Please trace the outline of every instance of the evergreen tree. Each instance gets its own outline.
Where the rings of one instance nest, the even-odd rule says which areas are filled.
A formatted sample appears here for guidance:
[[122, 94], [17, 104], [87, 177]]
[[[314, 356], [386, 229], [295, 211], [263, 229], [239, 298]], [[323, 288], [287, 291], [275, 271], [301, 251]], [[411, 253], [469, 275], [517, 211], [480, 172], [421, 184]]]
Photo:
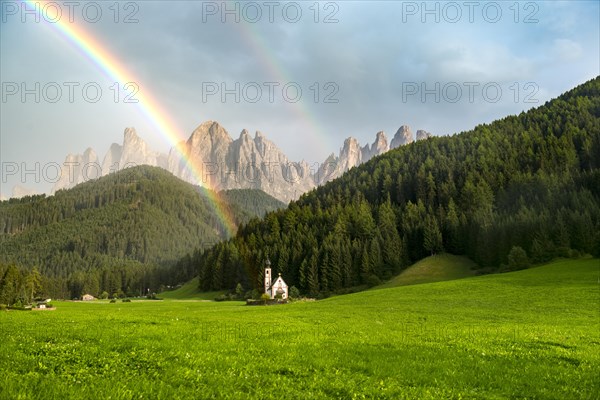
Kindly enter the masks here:
[[425, 223], [423, 244], [426, 251], [432, 255], [439, 253], [443, 250], [442, 235], [437, 223], [436, 219], [430, 215], [428, 215]]

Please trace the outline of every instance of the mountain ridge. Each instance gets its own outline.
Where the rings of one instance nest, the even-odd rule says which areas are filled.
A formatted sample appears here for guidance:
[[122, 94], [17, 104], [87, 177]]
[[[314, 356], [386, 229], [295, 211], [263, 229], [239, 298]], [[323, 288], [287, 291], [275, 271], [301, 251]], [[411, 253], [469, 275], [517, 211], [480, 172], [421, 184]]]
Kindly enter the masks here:
[[[61, 176], [52, 189], [52, 193], [107, 174], [135, 165], [157, 166], [190, 183], [208, 187], [218, 190], [243, 189], [259, 189], [284, 202], [288, 202], [317, 187], [340, 176], [346, 171], [394, 148], [411, 143], [416, 140], [409, 127], [404, 125], [398, 130], [390, 143], [384, 131], [377, 132], [373, 143], [362, 146], [354, 137], [347, 137], [337, 156], [333, 153], [313, 171], [306, 161], [295, 162], [291, 160], [271, 141], [258, 130], [253, 137], [244, 128], [236, 140], [216, 121], [209, 120], [202, 123], [191, 133], [190, 137], [171, 148], [167, 154], [153, 151], [132, 127], [126, 128], [122, 144], [112, 143], [101, 162], [93, 149], [89, 148], [82, 154], [67, 154], [61, 169]], [[419, 133], [424, 131], [419, 130], [417, 139], [429, 137]], [[195, 167], [191, 170], [188, 161]]]

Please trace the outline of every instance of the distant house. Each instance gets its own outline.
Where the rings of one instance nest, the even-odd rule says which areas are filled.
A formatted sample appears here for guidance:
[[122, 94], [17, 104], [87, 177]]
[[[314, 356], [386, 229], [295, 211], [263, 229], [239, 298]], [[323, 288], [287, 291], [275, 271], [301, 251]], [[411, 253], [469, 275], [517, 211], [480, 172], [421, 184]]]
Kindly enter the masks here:
[[280, 298], [284, 300], [288, 300], [288, 286], [282, 278], [280, 273], [278, 277], [273, 284], [271, 280], [272, 278], [271, 273], [270, 262], [267, 258], [264, 277], [264, 281], [265, 293], [269, 295], [271, 299]]
[[51, 300], [52, 299], [41, 299], [36, 301], [36, 308], [39, 309], [46, 309], [48, 304], [50, 304]]
[[85, 294], [82, 296], [82, 300], [85, 301], [91, 301], [96, 300], [95, 297], [89, 294]]

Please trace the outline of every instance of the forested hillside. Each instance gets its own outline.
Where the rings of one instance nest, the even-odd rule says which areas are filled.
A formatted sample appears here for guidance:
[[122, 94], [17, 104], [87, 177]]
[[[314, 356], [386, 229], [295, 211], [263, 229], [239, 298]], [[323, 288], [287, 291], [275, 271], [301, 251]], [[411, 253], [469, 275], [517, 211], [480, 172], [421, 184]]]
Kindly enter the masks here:
[[[134, 293], [151, 288], [157, 289], [159, 284], [178, 283], [179, 275], [167, 269], [192, 249], [210, 246], [226, 237], [226, 230], [207, 194], [207, 189], [200, 189], [182, 181], [161, 168], [142, 166], [124, 170], [96, 180], [87, 182], [69, 190], [62, 190], [49, 197], [42, 195], [0, 202], [0, 262], [30, 269], [36, 266], [44, 281], [42, 286], [55, 296], [59, 296], [69, 289], [69, 297], [84, 291], [97, 295], [100, 291]], [[236, 226], [283, 206], [281, 202], [261, 192], [241, 190], [232, 195], [222, 193], [223, 207], [232, 215]]]
[[220, 192], [220, 195], [223, 200], [232, 207], [237, 214], [241, 216], [240, 220], [245, 223], [255, 216], [262, 217], [268, 212], [284, 208], [286, 205], [282, 202], [259, 189], [234, 189]]
[[263, 261], [268, 255], [276, 273], [281, 271], [287, 283], [311, 295], [322, 294], [361, 284], [374, 284], [397, 273], [410, 264], [428, 255], [443, 252], [469, 256], [481, 267], [493, 270], [522, 266], [531, 261], [540, 262], [559, 256], [573, 256], [583, 253], [600, 253], [600, 80], [596, 78], [536, 109], [489, 124], [477, 126], [474, 130], [449, 137], [435, 137], [393, 150], [351, 170], [340, 178], [303, 196], [286, 209], [269, 213], [264, 220], [255, 219], [239, 229], [236, 237], [181, 262], [198, 269], [200, 288], [205, 290], [230, 289], [240, 282], [247, 286], [260, 287]]

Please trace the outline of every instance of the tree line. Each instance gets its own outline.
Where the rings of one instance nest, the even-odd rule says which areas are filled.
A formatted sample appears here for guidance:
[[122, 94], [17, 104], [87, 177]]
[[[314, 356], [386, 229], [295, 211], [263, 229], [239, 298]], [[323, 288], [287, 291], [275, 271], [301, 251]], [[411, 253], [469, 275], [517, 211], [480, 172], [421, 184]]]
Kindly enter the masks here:
[[239, 228], [237, 235], [206, 250], [199, 249], [179, 262], [180, 268], [197, 269], [201, 290], [233, 289], [240, 282], [246, 287], [261, 287], [264, 261], [268, 256], [276, 273], [281, 272], [288, 284], [297, 286], [304, 294], [317, 295], [344, 291], [356, 286], [375, 284], [396, 274], [409, 265], [429, 255], [444, 252], [469, 256], [482, 268], [493, 271], [517, 264], [525, 257], [532, 262], [542, 262], [555, 258], [600, 253], [600, 79], [596, 78], [535, 109], [499, 120], [453, 136], [435, 137], [392, 150], [348, 172], [341, 177], [304, 195], [284, 210], [273, 211], [261, 219], [253, 219]]

